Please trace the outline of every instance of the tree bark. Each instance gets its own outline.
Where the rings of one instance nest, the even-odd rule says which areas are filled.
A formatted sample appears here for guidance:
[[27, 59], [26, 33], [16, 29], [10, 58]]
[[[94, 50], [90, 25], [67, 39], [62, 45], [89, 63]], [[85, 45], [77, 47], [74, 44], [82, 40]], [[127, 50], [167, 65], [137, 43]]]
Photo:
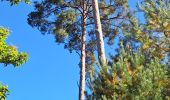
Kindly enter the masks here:
[[105, 52], [104, 43], [102, 29], [100, 18], [99, 9], [98, 4], [98, 0], [92, 0], [93, 9], [93, 13], [95, 22], [95, 29], [97, 41], [98, 54], [98, 58], [101, 65], [107, 64], [106, 63], [106, 59]]
[[85, 86], [86, 82], [85, 84], [85, 78], [86, 74], [85, 69], [86, 68], [85, 65], [86, 53], [85, 48], [86, 50], [86, 11], [83, 11], [82, 22], [82, 34], [81, 38], [82, 42], [81, 40], [82, 45], [81, 50], [81, 57], [80, 72], [80, 79], [79, 94], [79, 100], [84, 100], [85, 98]]

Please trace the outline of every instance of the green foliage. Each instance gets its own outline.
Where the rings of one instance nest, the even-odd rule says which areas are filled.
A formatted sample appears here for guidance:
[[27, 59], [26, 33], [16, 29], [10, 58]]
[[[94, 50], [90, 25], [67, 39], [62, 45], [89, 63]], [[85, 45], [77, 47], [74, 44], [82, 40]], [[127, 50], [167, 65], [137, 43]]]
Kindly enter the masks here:
[[1, 84], [0, 85], [0, 100], [6, 100], [6, 98], [9, 92], [8, 87]]
[[[169, 9], [170, 5], [169, 0], [141, 0], [141, 2], [139, 2], [137, 7], [140, 12], [141, 13], [129, 13], [128, 15], [129, 21], [125, 24], [122, 25], [123, 32], [126, 39], [124, 39], [126, 43], [125, 44], [131, 43], [130, 44], [130, 46], [136, 47], [134, 45], [137, 43], [139, 43], [142, 48], [142, 51], [145, 56], [148, 56], [148, 59], [152, 59], [152, 57], [158, 57], [159, 59], [166, 60], [165, 64], [166, 63], [168, 64], [170, 53], [169, 54], [170, 49], [170, 45], [169, 28], [168, 30], [170, 20], [169, 19], [170, 17], [168, 13], [170, 12]], [[135, 14], [137, 15], [142, 13], [144, 16], [144, 22], [142, 22], [133, 15]]]
[[[150, 50], [149, 54], [150, 53], [155, 56], [160, 57], [158, 58], [163, 59], [166, 58], [167, 60], [170, 55], [170, 21], [170, 2], [169, 0], [155, 0], [157, 1], [152, 0], [148, 0], [148, 1], [143, 2], [144, 4], [143, 6], [141, 2], [139, 5], [139, 8], [143, 13], [144, 11], [146, 23], [143, 26], [143, 30], [141, 31], [145, 30], [145, 34], [149, 34], [148, 35], [150, 39], [145, 45], [148, 45], [148, 47], [152, 47], [153, 50]], [[169, 60], [170, 62], [170, 59]]]
[[6, 1], [10, 2], [11, 6], [16, 5], [20, 4], [18, 3], [21, 2], [25, 2], [26, 4], [30, 4], [31, 3], [30, 0], [0, 0], [2, 1]]
[[[81, 44], [82, 23], [82, 17], [83, 11], [86, 11], [86, 17], [87, 21], [86, 22], [87, 36], [87, 40], [86, 42], [87, 46], [87, 50], [92, 50], [89, 52], [94, 52], [96, 49], [96, 45], [95, 41], [96, 41], [94, 26], [94, 20], [92, 10], [92, 4], [90, 0], [84, 0], [86, 1], [80, 0], [70, 0], [72, 1], [66, 0], [42, 0], [44, 1], [34, 3], [35, 10], [28, 15], [28, 24], [32, 26], [37, 28], [44, 34], [53, 34], [55, 37], [57, 43], [64, 43], [65, 50], [66, 49], [67, 49], [72, 52], [73, 51], [80, 52]], [[114, 37], [118, 34], [121, 23], [122, 23], [126, 13], [125, 9], [127, 8], [127, 0], [120, 0], [122, 1], [114, 0], [99, 0], [100, 15], [101, 17], [104, 38], [107, 39], [109, 45], [113, 45]], [[93, 47], [89, 48], [88, 47], [89, 43], [90, 44], [93, 43]], [[83, 1], [84, 3], [84, 8], [83, 5]]]
[[138, 10], [144, 14], [144, 22], [139, 22], [141, 21], [134, 16], [139, 15], [138, 11], [131, 11], [127, 6], [127, 13], [125, 23], [121, 23], [121, 29], [123, 33], [124, 37], [122, 38], [123, 44], [119, 50], [117, 56], [113, 57], [112, 66], [110, 63], [106, 66], [99, 66], [99, 68], [95, 68], [95, 74], [92, 70], [91, 78], [87, 83], [92, 93], [91, 95], [87, 95], [88, 99], [92, 100], [96, 99], [97, 100], [126, 100], [169, 100], [170, 98], [170, 68], [170, 49], [169, 24], [170, 0], [142, 0], [138, 4]]
[[140, 10], [144, 12], [146, 20], [147, 28], [147, 29], [161, 32], [168, 32], [170, 31], [169, 27], [170, 28], [169, 26], [170, 20], [169, 18], [170, 10], [169, 11], [170, 7], [169, 5], [170, 1], [168, 0], [149, 0], [147, 1], [142, 1], [142, 2], [138, 4]]
[[[47, 33], [49, 34], [53, 34], [55, 38], [57, 43], [64, 43], [64, 48], [68, 49], [70, 52], [74, 51], [79, 52], [81, 48], [81, 21], [82, 21], [81, 19], [82, 15], [81, 15], [79, 10], [77, 9], [83, 9], [80, 7], [78, 7], [78, 3], [77, 0], [76, 1], [76, 3], [74, 0], [69, 2], [70, 1], [56, 0], [45, 0], [41, 2], [34, 2], [35, 11], [31, 12], [28, 16], [28, 24], [29, 24], [33, 27], [37, 27], [43, 34]], [[77, 8], [75, 7], [77, 6]]]
[[[85, 11], [86, 21], [86, 25], [85, 23], [87, 36], [86, 43], [86, 62], [87, 70], [91, 69], [94, 64], [95, 60], [94, 53], [97, 49], [96, 44], [96, 39], [94, 27], [94, 21], [92, 7], [92, 2], [89, 0], [42, 0], [44, 1], [34, 3], [34, 11], [29, 14], [28, 17], [28, 24], [35, 28], [36, 28], [42, 32], [42, 34], [50, 34], [54, 35], [57, 44], [64, 44], [64, 48], [69, 50], [70, 52], [74, 52], [74, 51], [79, 54], [80, 54], [81, 50], [81, 43], [82, 27], [83, 11]], [[115, 36], [119, 33], [121, 24], [123, 23], [123, 20], [126, 14], [125, 10], [127, 7], [127, 0], [99, 0], [99, 7], [104, 37], [107, 41], [108, 45], [112, 45], [114, 42]], [[86, 75], [90, 72], [86, 71], [87, 73]], [[113, 13], [108, 13], [108, 12], [112, 12]], [[83, 4], [84, 1], [84, 6]]]
[[112, 66], [105, 66], [99, 67], [99, 71], [96, 71], [96, 74], [92, 77], [91, 81], [90, 88], [93, 92], [92, 95], [87, 98], [91, 98], [99, 100], [127, 100], [163, 100], [169, 96], [167, 95], [165, 91], [170, 81], [170, 79], [168, 79], [167, 71], [167, 67], [165, 65], [161, 64], [159, 58], [154, 58], [149, 61], [145, 59], [145, 57], [140, 51], [132, 53], [131, 51], [125, 51], [122, 47], [119, 57], [115, 58], [118, 60], [116, 62], [114, 61]]
[[70, 32], [71, 33], [75, 31], [71, 30], [75, 28], [71, 25], [75, 23], [73, 22], [76, 22], [76, 15], [75, 11], [71, 10], [64, 10], [66, 11], [62, 11], [59, 15], [57, 14], [55, 15], [59, 17], [57, 18], [56, 23], [57, 23], [56, 25], [54, 29], [53, 28], [53, 33], [56, 37], [56, 42], [62, 43], [60, 42], [62, 42], [66, 39]]
[[9, 30], [8, 30], [4, 28], [0, 27], [0, 63], [4, 63], [6, 67], [8, 64], [11, 64], [15, 66], [16, 67], [21, 65], [21, 64], [26, 62], [28, 57], [28, 55], [26, 53], [22, 52], [18, 52], [16, 47], [14, 46], [8, 46], [5, 41], [5, 40], [9, 34]]

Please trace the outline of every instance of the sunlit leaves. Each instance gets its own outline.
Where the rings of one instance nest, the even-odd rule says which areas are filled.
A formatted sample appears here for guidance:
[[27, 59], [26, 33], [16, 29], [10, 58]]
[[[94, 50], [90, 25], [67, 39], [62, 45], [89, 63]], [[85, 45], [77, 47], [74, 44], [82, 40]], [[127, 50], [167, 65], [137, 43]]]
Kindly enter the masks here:
[[32, 2], [29, 0], [0, 0], [3, 1], [9, 1], [11, 5], [11, 6], [16, 5], [17, 5], [21, 2], [25, 2], [26, 4], [30, 4]]
[[9, 33], [9, 32], [10, 31], [5, 28], [0, 27], [0, 63], [4, 63], [6, 65], [11, 64], [15, 66], [20, 66], [21, 64], [26, 62], [28, 57], [28, 55], [26, 53], [22, 52], [18, 52], [17, 48], [14, 46], [8, 46], [5, 41], [5, 40], [7, 37]]
[[8, 87], [9, 86], [5, 86], [1, 84], [0, 85], [0, 100], [6, 100], [6, 97], [9, 92]]

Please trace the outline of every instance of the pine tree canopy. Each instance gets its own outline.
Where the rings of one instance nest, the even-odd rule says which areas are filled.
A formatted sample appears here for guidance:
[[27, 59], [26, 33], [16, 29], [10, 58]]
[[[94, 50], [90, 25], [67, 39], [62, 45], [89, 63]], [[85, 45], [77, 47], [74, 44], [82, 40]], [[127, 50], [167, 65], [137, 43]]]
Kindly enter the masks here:
[[[137, 5], [137, 9], [131, 9], [128, 5], [127, 8], [126, 19], [121, 25], [120, 29], [123, 35], [120, 39], [121, 41], [118, 48], [116, 57], [111, 55], [111, 60], [108, 66], [100, 66], [97, 68], [95, 67], [91, 72], [90, 78], [87, 83], [92, 93], [87, 95], [88, 100], [123, 100], [138, 100], [142, 99], [147, 100], [169, 100], [170, 95], [170, 79], [169, 75], [170, 71], [170, 48], [169, 25], [169, 21], [170, 16], [169, 12], [170, 2], [169, 0], [140, 0]], [[143, 21], [139, 18], [137, 18], [138, 15], [142, 15]]]
[[91, 81], [87, 82], [90, 89], [91, 89], [92, 93], [91, 95], [87, 95], [88, 100], [138, 100], [142, 99], [147, 100], [168, 100], [169, 96], [169, 83], [170, 81], [168, 73], [168, 69], [165, 65], [160, 63], [160, 59], [156, 57], [155, 57], [148, 61], [144, 55], [142, 53], [140, 48], [137, 52], [127, 51], [123, 48], [122, 49], [123, 45], [121, 45], [121, 50], [120, 54], [116, 59], [111, 66], [99, 66], [100, 70], [96, 70], [94, 75], [91, 77]]
[[[60, 0], [56, 1], [52, 0], [45, 0], [41, 2], [34, 2], [35, 6], [35, 10], [28, 15], [28, 22], [32, 27], [36, 27], [39, 30], [44, 34], [48, 33], [49, 34], [53, 34], [55, 37], [57, 43], [64, 43], [66, 49], [68, 49], [71, 51], [79, 51], [80, 49], [80, 39], [82, 31], [81, 27], [82, 21], [82, 15], [83, 11], [86, 11], [87, 22], [86, 25], [87, 25], [88, 41], [87, 46], [89, 45], [91, 48], [86, 47], [89, 51], [89, 49], [94, 51], [95, 48], [91, 46], [95, 46], [94, 44], [96, 44], [95, 41], [96, 40], [94, 34], [95, 30], [94, 29], [94, 19], [93, 17], [91, 0], [84, 0], [86, 1], [80, 0], [63, 0], [65, 1]], [[106, 0], [99, 0], [99, 6], [101, 14], [100, 14], [102, 22], [102, 26], [104, 35], [108, 40], [108, 44], [112, 45], [114, 40], [115, 34], [116, 36], [118, 32], [122, 22], [125, 17], [125, 13], [123, 13], [127, 5], [127, 1], [123, 0], [123, 2]], [[84, 9], [83, 7], [83, 1], [85, 5]], [[114, 32], [114, 34], [111, 33]], [[114, 22], [116, 21], [117, 23]]]

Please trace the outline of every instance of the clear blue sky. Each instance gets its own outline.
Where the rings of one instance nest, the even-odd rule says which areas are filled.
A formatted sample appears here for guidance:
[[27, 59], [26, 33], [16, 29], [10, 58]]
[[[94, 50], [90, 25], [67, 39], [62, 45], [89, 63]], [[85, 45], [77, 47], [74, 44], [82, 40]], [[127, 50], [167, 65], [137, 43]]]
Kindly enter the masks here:
[[29, 54], [29, 58], [28, 62], [19, 68], [13, 68], [13, 66], [9, 66], [5, 68], [0, 65], [0, 81], [8, 85], [11, 92], [7, 99], [8, 100], [77, 100], [78, 96], [78, 89], [77, 82], [79, 79], [79, 69], [78, 65], [79, 61], [79, 57], [74, 53], [70, 54], [67, 50], [63, 49], [62, 45], [56, 45], [53, 35], [49, 35], [43, 36], [40, 32], [35, 29], [33, 29], [28, 25], [26, 20], [28, 13], [32, 11], [33, 7], [30, 5], [20, 4], [19, 6], [15, 6], [11, 7], [8, 3], [4, 3], [0, 2], [0, 26], [8, 27], [12, 31], [7, 41], [10, 45], [16, 45], [20, 51], [25, 51]]
[[[44, 36], [36, 29], [31, 28], [27, 23], [27, 16], [33, 9], [32, 5], [21, 4], [18, 6], [10, 6], [9, 3], [1, 2], [0, 5], [0, 26], [8, 27], [11, 31], [11, 33], [7, 40], [10, 45], [16, 45], [20, 51], [25, 51], [29, 54], [29, 58], [28, 62], [19, 68], [13, 68], [13, 66], [3, 67], [0, 64], [0, 81], [9, 86], [10, 92], [11, 90], [10, 94], [6, 100], [78, 100], [78, 88], [77, 83], [79, 80], [79, 69], [78, 65], [79, 61], [79, 56], [74, 53], [70, 54], [67, 50], [63, 49], [63, 45], [56, 45], [53, 35], [48, 35]], [[133, 2], [130, 3], [133, 4]]]

